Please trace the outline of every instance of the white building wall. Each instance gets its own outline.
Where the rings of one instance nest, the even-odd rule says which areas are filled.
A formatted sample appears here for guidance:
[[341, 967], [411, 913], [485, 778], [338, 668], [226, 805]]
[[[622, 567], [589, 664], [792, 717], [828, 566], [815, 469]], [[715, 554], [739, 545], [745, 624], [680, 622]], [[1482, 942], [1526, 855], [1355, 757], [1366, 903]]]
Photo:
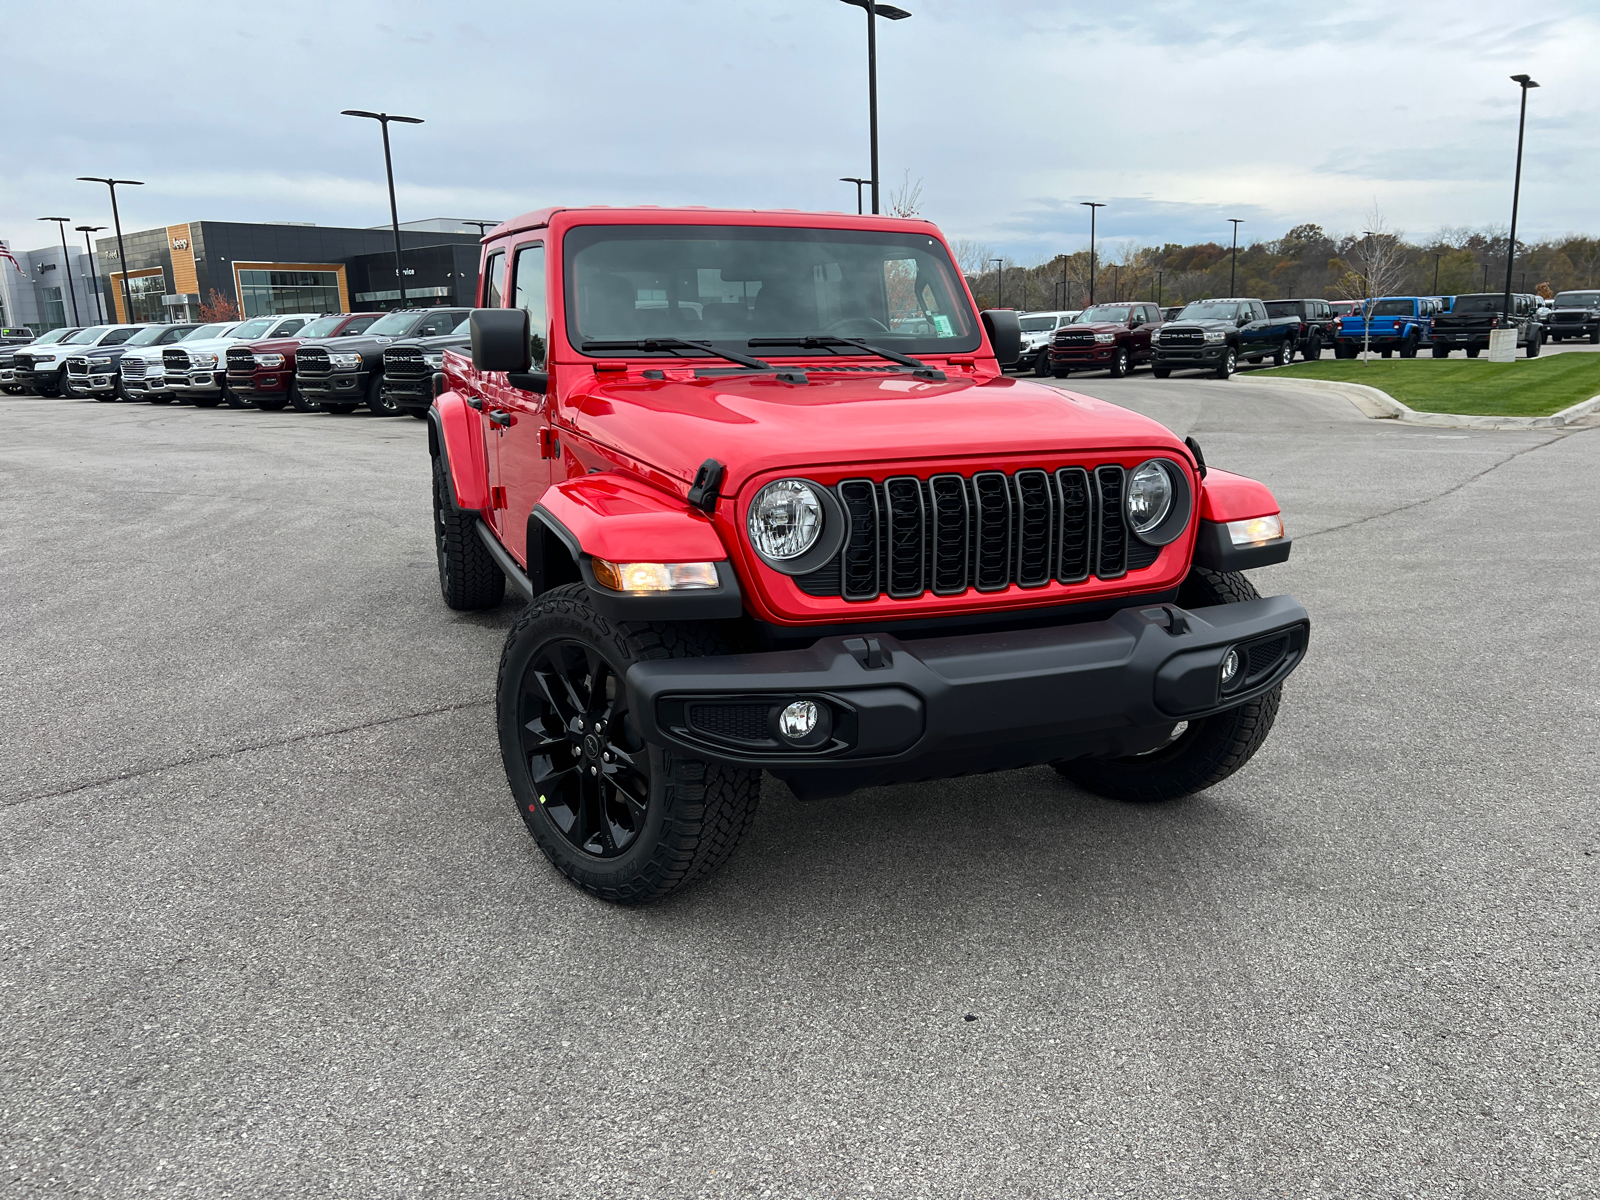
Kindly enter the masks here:
[[[60, 245], [29, 251], [12, 250], [28, 275], [26, 279], [7, 261], [0, 259], [0, 303], [4, 310], [3, 323], [8, 326], [28, 326], [38, 334], [55, 325], [46, 318], [46, 289], [60, 288], [63, 318], [66, 325], [91, 325], [100, 322], [101, 312], [93, 279], [93, 261], [81, 248], [71, 248], [70, 243], [65, 259]], [[74, 319], [73, 297], [76, 297], [78, 320]]]

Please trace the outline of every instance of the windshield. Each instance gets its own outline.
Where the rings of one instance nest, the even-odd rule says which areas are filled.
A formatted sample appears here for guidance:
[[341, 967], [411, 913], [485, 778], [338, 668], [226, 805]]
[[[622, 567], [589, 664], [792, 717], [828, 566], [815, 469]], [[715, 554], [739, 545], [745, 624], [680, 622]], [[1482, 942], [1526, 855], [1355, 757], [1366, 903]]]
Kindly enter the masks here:
[[50, 345], [55, 344], [70, 336], [74, 331], [68, 328], [48, 332], [34, 341], [33, 345]]
[[1198, 301], [1186, 305], [1179, 316], [1179, 320], [1233, 320], [1240, 315], [1240, 306], [1234, 302]]
[[311, 339], [331, 336], [343, 319], [343, 315], [319, 318], [308, 323], [299, 331], [298, 336], [303, 339]]
[[1556, 307], [1571, 307], [1588, 308], [1600, 306], [1600, 291], [1570, 291], [1558, 293], [1553, 302]]
[[149, 326], [138, 331], [125, 341], [127, 346], [140, 346], [152, 344], [168, 332], [169, 326]]
[[223, 336], [233, 327], [231, 323], [214, 323], [199, 326], [183, 337], [180, 341], [196, 341]]
[[1043, 317], [1023, 317], [1019, 319], [1019, 327], [1022, 332], [1035, 332], [1052, 330], [1056, 324], [1056, 317], [1051, 316]]
[[1409, 316], [1414, 314], [1414, 301], [1406, 300], [1385, 299], [1374, 302], [1370, 311], [1370, 316]]
[[77, 345], [94, 343], [99, 338], [104, 335], [109, 327], [105, 326], [97, 326], [84, 329], [65, 339], [64, 344], [71, 345]]
[[[711, 341], [744, 352], [752, 339], [822, 335], [863, 339], [902, 354], [970, 352], [980, 345], [977, 323], [964, 288], [941, 242], [924, 234], [822, 229], [713, 226], [590, 226], [573, 229], [564, 240], [568, 337], [580, 350], [586, 341], [666, 337]], [[763, 358], [815, 352], [781, 349], [768, 354], [763, 346]], [[608, 354], [640, 354], [638, 349], [601, 351]]]
[[1476, 295], [1457, 296], [1452, 311], [1456, 313], [1499, 313], [1505, 310], [1504, 298], [1502, 294], [1482, 294]]
[[1130, 315], [1130, 307], [1125, 305], [1117, 306], [1100, 305], [1087, 309], [1075, 320], [1080, 324], [1101, 323], [1126, 324]]
[[424, 315], [413, 312], [394, 312], [386, 315], [371, 325], [367, 332], [373, 336], [407, 336]]
[[230, 336], [245, 340], [262, 337], [277, 322], [277, 318], [257, 318], [238, 325], [232, 332]]

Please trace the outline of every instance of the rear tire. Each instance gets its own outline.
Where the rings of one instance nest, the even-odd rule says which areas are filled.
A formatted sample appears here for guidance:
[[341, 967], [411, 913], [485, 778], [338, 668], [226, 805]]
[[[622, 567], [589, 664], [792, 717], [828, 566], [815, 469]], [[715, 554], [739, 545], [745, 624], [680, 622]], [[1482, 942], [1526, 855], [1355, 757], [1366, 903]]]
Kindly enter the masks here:
[[626, 705], [625, 672], [636, 661], [727, 654], [729, 647], [704, 625], [669, 623], [613, 623], [592, 609], [585, 584], [557, 587], [528, 605], [509, 631], [502, 654], [497, 691], [497, 723], [507, 779], [526, 827], [552, 865], [571, 882], [600, 899], [624, 905], [656, 901], [716, 871], [731, 855], [753, 823], [758, 808], [760, 771], [713, 764], [644, 742]]
[[1481, 347], [1467, 347], [1465, 350], [1466, 357], [1470, 359], [1475, 359], [1479, 357]]
[[1294, 340], [1286, 339], [1274, 354], [1273, 358], [1275, 366], [1284, 366], [1292, 363], [1294, 355]]
[[[1281, 684], [1257, 698], [1222, 713], [1173, 726], [1183, 730], [1165, 746], [1145, 754], [1116, 758], [1085, 758], [1052, 763], [1058, 773], [1081, 788], [1111, 799], [1139, 803], [1167, 802], [1216, 785], [1245, 765], [1256, 754], [1272, 727], [1281, 698]], [[1177, 602], [1184, 607], [1205, 607], [1260, 598], [1255, 588], [1241, 572], [1219, 573], [1195, 566], [1180, 589]]]
[[1313, 335], [1306, 346], [1302, 351], [1302, 356], [1305, 361], [1316, 361], [1320, 359], [1322, 352], [1321, 338]]
[[1591, 331], [1588, 339], [1591, 344], [1600, 344], [1600, 325], [1595, 330]]
[[1416, 334], [1409, 335], [1400, 349], [1400, 357], [1410, 359], [1417, 357], [1419, 338]]
[[451, 481], [447, 478], [443, 458], [436, 455], [432, 458], [433, 490], [433, 522], [441, 593], [447, 606], [458, 611], [476, 611], [498, 606], [504, 597], [506, 579], [476, 531], [477, 513], [456, 509]]
[[1152, 367], [1152, 374], [1155, 379], [1166, 379], [1170, 377], [1171, 373], [1171, 368], [1159, 367]]
[[1537, 334], [1527, 342], [1525, 349], [1525, 357], [1531, 359], [1537, 357], [1542, 349], [1543, 339], [1543, 334]]

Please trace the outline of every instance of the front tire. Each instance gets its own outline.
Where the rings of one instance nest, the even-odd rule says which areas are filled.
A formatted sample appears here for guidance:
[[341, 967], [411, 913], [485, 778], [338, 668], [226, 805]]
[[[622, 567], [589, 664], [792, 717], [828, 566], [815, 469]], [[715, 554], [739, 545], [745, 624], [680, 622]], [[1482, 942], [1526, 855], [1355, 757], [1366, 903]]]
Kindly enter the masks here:
[[1470, 359], [1475, 359], [1479, 357], [1481, 349], [1481, 347], [1467, 347], [1465, 350], [1466, 357]]
[[1038, 378], [1044, 378], [1050, 376], [1049, 353], [1048, 348], [1043, 348], [1036, 355], [1033, 366], [1033, 375]]
[[1525, 347], [1525, 357], [1531, 359], [1537, 357], [1542, 349], [1543, 339], [1542, 334], [1536, 334], [1534, 337], [1530, 338]]
[[1305, 361], [1316, 361], [1320, 359], [1322, 352], [1322, 345], [1320, 337], [1313, 335], [1302, 352], [1302, 356]]
[[1122, 378], [1128, 375], [1131, 369], [1128, 351], [1124, 348], [1118, 348], [1108, 370], [1111, 378]]
[[[1145, 754], [1116, 758], [1084, 758], [1057, 762], [1052, 766], [1065, 778], [1088, 791], [1111, 799], [1140, 803], [1167, 802], [1216, 785], [1244, 766], [1256, 754], [1272, 727], [1281, 698], [1281, 684], [1257, 698], [1213, 716], [1175, 724], [1173, 737], [1166, 745]], [[1244, 574], [1215, 572], [1195, 566], [1179, 591], [1178, 604], [1194, 608], [1259, 599], [1259, 594]]]
[[568, 880], [604, 901], [626, 904], [654, 902], [715, 871], [728, 859], [753, 822], [758, 805], [760, 771], [717, 765], [644, 742], [628, 707], [623, 677], [634, 661], [722, 654], [729, 649], [705, 627], [691, 624], [613, 623], [593, 610], [583, 583], [552, 589], [529, 605], [509, 631], [502, 655], [497, 693], [497, 718], [504, 765], [520, 816], [548, 859]]
[[382, 394], [382, 374], [374, 373], [369, 381], [366, 396], [367, 407], [375, 416], [390, 417], [402, 415], [403, 410], [394, 400], [384, 398]]
[[496, 607], [503, 601], [506, 578], [476, 532], [476, 513], [457, 509], [454, 502], [453, 486], [446, 474], [443, 458], [437, 455], [432, 458], [433, 495], [433, 521], [440, 588], [446, 606], [459, 611], [473, 611]]
[[1230, 379], [1237, 371], [1238, 356], [1236, 348], [1232, 346], [1226, 346], [1216, 371], [1216, 377], [1222, 379]]
[[256, 407], [254, 401], [247, 396], [236, 391], [224, 382], [222, 386], [222, 398], [228, 406], [235, 409], [242, 410]]
[[1172, 369], [1163, 367], [1152, 367], [1152, 374], [1155, 379], [1166, 379], [1170, 377]]
[[289, 403], [296, 411], [304, 413], [314, 413], [322, 411], [322, 404], [306, 399], [296, 383], [291, 383], [289, 390]]

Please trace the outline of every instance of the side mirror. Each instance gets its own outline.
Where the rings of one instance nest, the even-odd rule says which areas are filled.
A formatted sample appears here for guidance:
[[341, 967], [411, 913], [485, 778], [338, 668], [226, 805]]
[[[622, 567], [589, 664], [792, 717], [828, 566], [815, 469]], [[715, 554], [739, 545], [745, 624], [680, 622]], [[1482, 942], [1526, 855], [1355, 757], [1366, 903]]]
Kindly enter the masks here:
[[1251, 323], [1252, 318], [1247, 315], [1240, 315], [1237, 319], [1236, 325], [1241, 328]]
[[1018, 314], [1013, 310], [997, 310], [983, 310], [981, 317], [985, 331], [999, 365], [1003, 367], [1014, 365], [1021, 357], [1022, 339]]
[[1144, 324], [1143, 318], [1134, 317], [1129, 320], [1129, 328], [1134, 329], [1138, 328]]
[[472, 363], [476, 370], [488, 372], [527, 372], [531, 364], [528, 312], [519, 308], [506, 309], [477, 309], [472, 312], [469, 321]]

